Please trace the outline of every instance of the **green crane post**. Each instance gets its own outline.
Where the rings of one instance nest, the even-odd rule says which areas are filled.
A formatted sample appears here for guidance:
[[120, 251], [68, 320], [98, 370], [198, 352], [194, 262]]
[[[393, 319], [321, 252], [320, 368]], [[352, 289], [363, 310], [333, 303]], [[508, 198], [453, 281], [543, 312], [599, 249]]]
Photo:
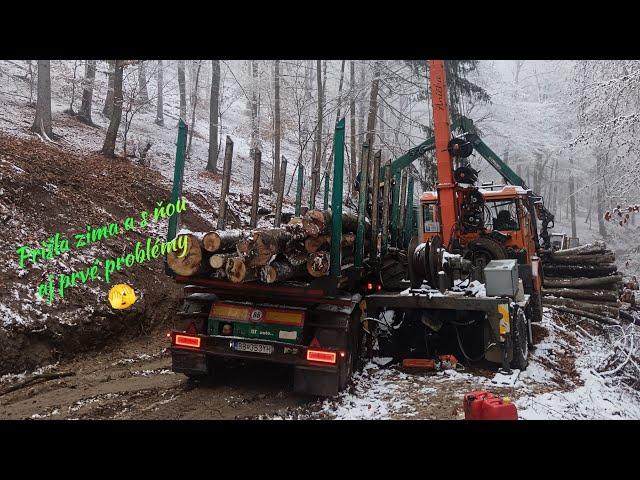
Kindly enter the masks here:
[[[172, 187], [171, 202], [175, 205], [182, 194], [183, 179], [186, 147], [187, 133], [188, 127], [184, 121], [180, 118], [178, 128], [178, 132], [176, 158], [173, 183]], [[169, 241], [175, 238], [179, 221], [178, 215], [177, 214], [170, 217], [167, 236], [167, 240]]]
[[369, 146], [365, 143], [362, 147], [362, 152], [360, 178], [359, 191], [358, 216], [358, 222], [356, 236], [356, 241], [354, 257], [354, 267], [361, 267], [363, 262], [366, 214], [368, 191], [368, 182]]
[[400, 216], [400, 194], [401, 174], [399, 170], [393, 174], [394, 178], [394, 183], [392, 197], [392, 204], [391, 227], [391, 245], [395, 247], [399, 247], [399, 235], [400, 233], [398, 228]]
[[408, 181], [407, 192], [406, 207], [403, 243], [402, 248], [406, 248], [410, 242], [413, 232], [413, 221], [414, 209], [413, 207], [414, 181], [412, 176], [409, 176]]
[[[334, 166], [332, 196], [332, 221], [331, 240], [330, 263], [330, 274], [333, 278], [337, 278], [340, 274], [341, 268], [341, 248], [342, 226], [342, 216], [344, 161], [345, 118], [343, 118], [336, 124], [334, 139]], [[325, 210], [326, 208], [326, 199], [328, 195], [328, 174], [325, 181]]]

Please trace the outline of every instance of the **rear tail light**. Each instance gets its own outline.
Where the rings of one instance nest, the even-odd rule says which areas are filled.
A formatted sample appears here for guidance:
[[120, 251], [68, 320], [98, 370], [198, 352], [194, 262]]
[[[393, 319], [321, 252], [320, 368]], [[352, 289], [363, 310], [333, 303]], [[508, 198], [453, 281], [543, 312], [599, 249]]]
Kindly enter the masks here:
[[175, 345], [184, 346], [195, 348], [200, 348], [201, 343], [201, 339], [199, 337], [183, 335], [176, 335], [174, 340]]
[[306, 357], [308, 361], [312, 361], [326, 363], [335, 364], [336, 362], [337, 356], [336, 352], [325, 351], [321, 350], [316, 350], [308, 349]]

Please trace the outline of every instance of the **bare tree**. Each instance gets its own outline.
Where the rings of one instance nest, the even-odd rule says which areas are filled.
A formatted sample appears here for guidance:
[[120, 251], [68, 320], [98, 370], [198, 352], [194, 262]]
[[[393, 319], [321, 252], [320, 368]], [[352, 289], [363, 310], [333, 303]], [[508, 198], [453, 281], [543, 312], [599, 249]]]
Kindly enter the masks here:
[[206, 169], [217, 174], [217, 161], [219, 154], [219, 138], [220, 96], [220, 60], [211, 60], [212, 72], [210, 95], [210, 113], [209, 136], [209, 141], [208, 160]]
[[88, 125], [93, 125], [92, 118], [91, 119], [93, 91], [95, 82], [96, 64], [96, 60], [87, 60], [85, 66], [85, 76], [83, 82], [83, 86], [82, 101], [80, 109], [78, 113], [78, 119], [82, 122]]
[[103, 146], [101, 152], [103, 155], [114, 157], [117, 135], [121, 120], [123, 105], [123, 80], [124, 60], [116, 60], [114, 65], [113, 80], [113, 108]]
[[147, 86], [147, 80], [146, 69], [145, 65], [144, 60], [141, 60], [138, 66], [138, 73], [139, 95], [139, 99], [141, 103], [147, 104], [149, 101]]
[[102, 112], [105, 115], [110, 118], [113, 110], [114, 86], [114, 72], [115, 62], [112, 60], [107, 61], [108, 65], [108, 74], [107, 72], [108, 80], [108, 87], [104, 106]]
[[191, 123], [189, 130], [189, 137], [186, 155], [190, 157], [193, 134], [195, 128], [196, 116], [197, 105], [198, 99], [198, 87], [201, 68], [202, 60], [198, 60], [197, 69], [195, 75], [193, 94], [192, 98]]
[[31, 129], [34, 133], [40, 134], [50, 139], [54, 138], [52, 127], [51, 98], [50, 60], [38, 60], [37, 102], [35, 119]]
[[163, 101], [163, 90], [164, 86], [163, 71], [163, 61], [158, 59], [157, 84], [157, 99], [156, 103], [157, 105], [157, 109], [155, 123], [160, 126], [164, 126]]
[[185, 66], [185, 60], [178, 60], [178, 78], [180, 101], [180, 118], [186, 122], [187, 117], [186, 108], [186, 89]]
[[251, 103], [251, 149], [255, 149], [259, 148], [259, 135], [258, 112], [258, 63], [255, 59], [251, 61], [252, 83], [252, 92], [250, 101]]
[[315, 155], [312, 174], [312, 183], [310, 195], [310, 202], [309, 204], [311, 209], [315, 208], [315, 198], [319, 188], [319, 175], [322, 153], [322, 131], [323, 109], [323, 91], [321, 65], [321, 60], [317, 60], [316, 65], [317, 93], [317, 126], [315, 132], [315, 144], [314, 151]]
[[280, 165], [281, 161], [280, 156], [281, 131], [280, 104], [280, 61], [275, 59], [274, 68], [274, 77], [273, 81], [274, 95], [274, 147], [273, 170], [273, 179], [272, 181], [273, 189], [278, 192], [280, 191]]

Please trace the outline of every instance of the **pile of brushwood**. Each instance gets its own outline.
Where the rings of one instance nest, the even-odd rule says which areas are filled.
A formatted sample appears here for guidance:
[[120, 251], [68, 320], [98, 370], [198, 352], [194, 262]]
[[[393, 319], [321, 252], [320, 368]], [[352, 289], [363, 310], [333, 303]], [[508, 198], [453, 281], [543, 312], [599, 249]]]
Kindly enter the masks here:
[[[331, 242], [331, 212], [327, 210], [309, 210], [301, 217], [294, 217], [286, 224], [278, 228], [262, 228], [250, 230], [220, 230], [185, 234], [188, 238], [188, 249], [186, 255], [179, 257], [181, 251], [169, 252], [166, 261], [175, 274], [183, 276], [197, 276], [228, 280], [235, 283], [259, 281], [269, 284], [288, 280], [307, 281], [327, 275], [329, 271]], [[353, 264], [357, 216], [350, 213], [342, 213], [341, 264], [343, 268]], [[366, 234], [370, 235], [370, 224], [366, 224]]]
[[543, 283], [543, 304], [556, 310], [578, 315], [609, 324], [619, 324], [619, 318], [632, 319], [627, 310], [634, 307], [635, 297], [629, 286], [624, 284], [615, 264], [615, 253], [608, 249], [603, 241], [597, 241], [592, 243], [569, 249], [543, 252], [542, 257], [544, 278]]

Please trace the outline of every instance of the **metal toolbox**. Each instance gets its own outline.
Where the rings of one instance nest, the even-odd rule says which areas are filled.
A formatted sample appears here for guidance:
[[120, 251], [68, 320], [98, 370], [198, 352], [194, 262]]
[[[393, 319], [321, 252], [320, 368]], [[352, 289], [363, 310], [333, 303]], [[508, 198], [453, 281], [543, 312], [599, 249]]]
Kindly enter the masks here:
[[504, 260], [493, 260], [488, 263], [484, 269], [486, 294], [488, 296], [508, 296], [512, 297], [517, 294], [518, 286], [518, 272], [517, 261], [514, 259], [506, 259]]

